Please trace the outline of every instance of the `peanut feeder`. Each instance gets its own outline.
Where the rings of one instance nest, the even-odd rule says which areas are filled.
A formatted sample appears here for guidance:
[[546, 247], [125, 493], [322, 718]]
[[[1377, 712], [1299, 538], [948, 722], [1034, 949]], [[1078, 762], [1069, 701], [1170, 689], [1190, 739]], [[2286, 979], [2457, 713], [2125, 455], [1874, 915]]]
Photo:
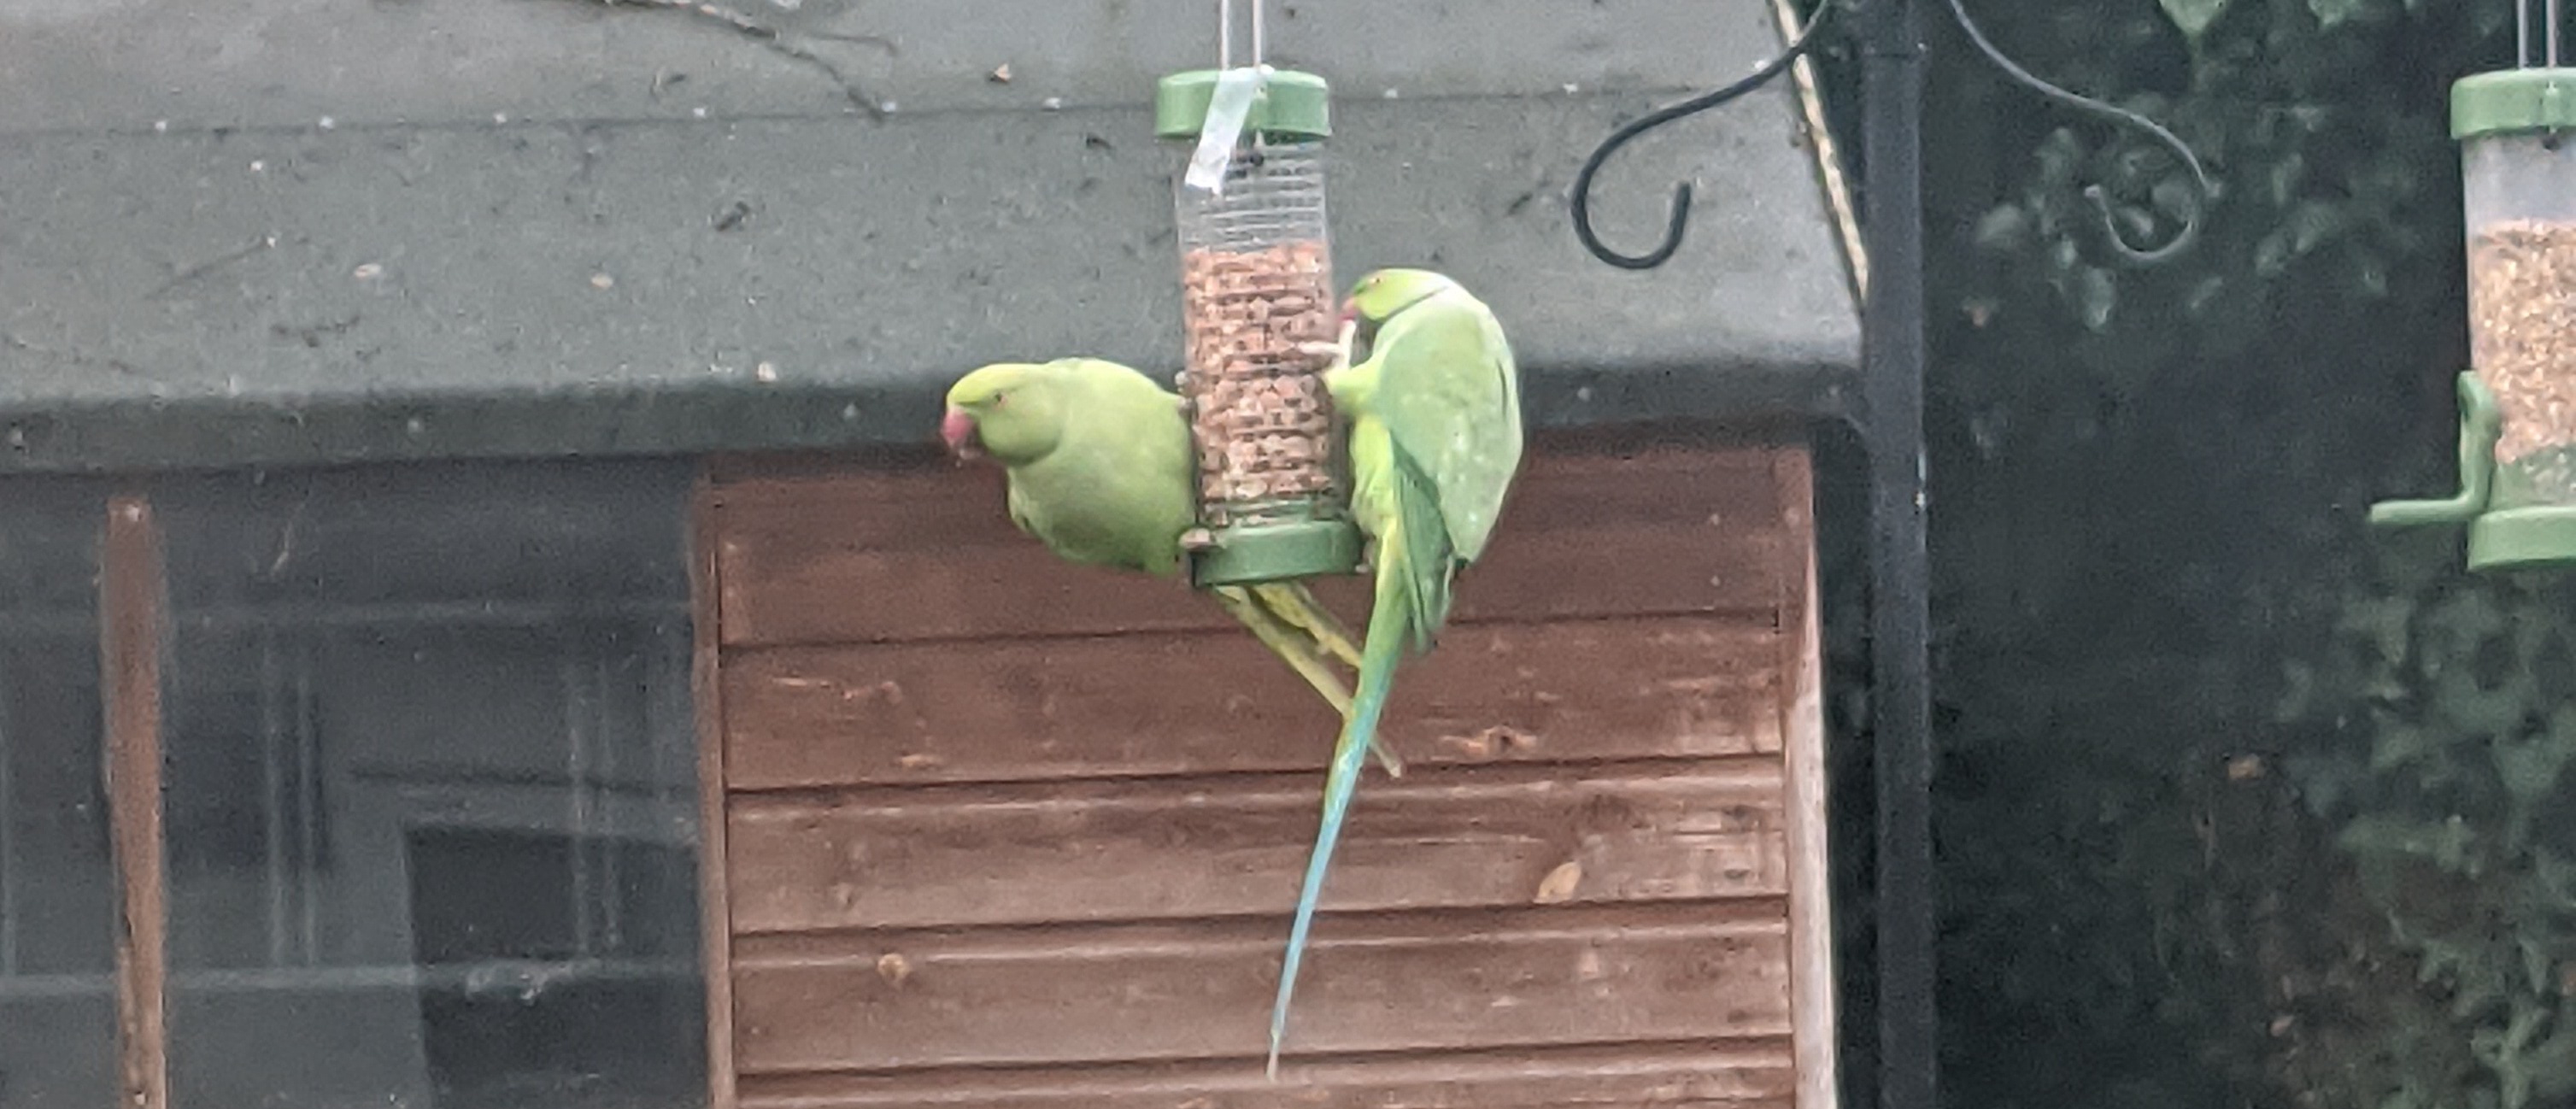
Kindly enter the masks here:
[[1184, 302], [1185, 362], [1177, 383], [1190, 418], [1195, 443], [1200, 529], [1189, 539], [1192, 581], [1199, 586], [1246, 584], [1354, 571], [1362, 540], [1348, 513], [1333, 411], [1321, 381], [1339, 334], [1328, 244], [1322, 147], [1329, 130], [1327, 84], [1319, 76], [1256, 65], [1167, 75], [1157, 87], [1157, 133], [1191, 151], [1173, 181]]
[[2517, 68], [2472, 75], [2453, 85], [2451, 128], [2462, 149], [2472, 371], [2459, 375], [2461, 492], [2448, 500], [2385, 502], [2372, 507], [2373, 524], [2395, 527], [2464, 522], [2468, 529], [2468, 564], [2478, 571], [2576, 566], [2576, 68], [2559, 67], [2557, 0], [2546, 2], [2544, 65], [2533, 66], [2527, 7]]

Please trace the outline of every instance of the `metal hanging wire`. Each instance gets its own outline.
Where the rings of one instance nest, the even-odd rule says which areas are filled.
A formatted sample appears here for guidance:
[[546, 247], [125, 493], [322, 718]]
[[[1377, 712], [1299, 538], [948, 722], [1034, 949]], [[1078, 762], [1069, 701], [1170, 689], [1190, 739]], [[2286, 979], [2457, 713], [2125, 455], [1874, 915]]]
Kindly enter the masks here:
[[[1218, 13], [1219, 71], [1234, 68], [1233, 38], [1235, 21], [1233, 0], [1218, 0]], [[1250, 52], [1250, 65], [1257, 67], [1264, 64], [1266, 56], [1266, 16], [1263, 0], [1249, 0], [1251, 18], [1249, 30]]]
[[[2540, 0], [2543, 20], [2543, 67], [2556, 68], [2560, 67], [2562, 26], [2561, 13], [2561, 0]], [[2531, 19], [2533, 0], [2515, 0], [2516, 34], [2516, 68], [2533, 68]]]
[[[1771, 80], [1812, 49], [1814, 32], [1832, 16], [1840, 0], [1825, 0], [1785, 49], [1744, 78], [1719, 89], [1651, 113], [1616, 130], [1585, 160], [1574, 182], [1570, 204], [1575, 233], [1589, 253], [1601, 261], [1621, 268], [1643, 270], [1662, 266], [1679, 249], [1686, 229], [1692, 190], [1688, 182], [1676, 185], [1662, 243], [1642, 255], [1622, 255], [1603, 244], [1591, 224], [1589, 193], [1595, 175], [1612, 152], [1644, 132], [1734, 100]], [[2067, 91], [2032, 75], [1992, 45], [1965, 10], [1962, 0], [1946, 0], [1947, 9], [1974, 48], [2010, 80], [2049, 100], [2145, 134], [2181, 161], [2190, 172], [2193, 190], [2182, 216], [2183, 227], [2168, 244], [2147, 249], [2131, 244], [2119, 230], [2106, 190], [2098, 184], [2088, 186], [2083, 194], [2094, 207], [2112, 251], [2132, 267], [2153, 266], [2177, 256], [2196, 242], [2214, 188], [2201, 162], [2179, 137], [2141, 114]], [[2551, 56], [2555, 58], [2555, 22], [2552, 18]], [[2561, 0], [2544, 0], [2554, 12]], [[1892, 0], [1859, 0], [1863, 3], [1886, 3]]]

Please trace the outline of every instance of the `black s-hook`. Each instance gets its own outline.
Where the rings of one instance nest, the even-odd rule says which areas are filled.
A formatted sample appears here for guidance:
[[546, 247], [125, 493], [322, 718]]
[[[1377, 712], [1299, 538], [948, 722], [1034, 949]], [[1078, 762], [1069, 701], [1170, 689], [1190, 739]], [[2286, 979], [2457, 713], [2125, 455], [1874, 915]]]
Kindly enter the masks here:
[[1575, 234], [1587, 250], [1600, 261], [1622, 268], [1640, 270], [1661, 266], [1679, 249], [1686, 227], [1693, 188], [1688, 182], [1676, 184], [1662, 243], [1646, 254], [1633, 256], [1617, 253], [1602, 243], [1592, 227], [1588, 196], [1595, 175], [1618, 148], [1647, 131], [1673, 121], [1711, 109], [1739, 97], [1769, 81], [1807, 52], [1815, 32], [1835, 6], [1833, 0], [1827, 0], [1784, 52], [1768, 60], [1749, 75], [1722, 88], [1658, 110], [1617, 129], [1590, 154], [1579, 169], [1572, 187], [1571, 213]]
[[1962, 0], [1946, 0], [1952, 16], [1974, 47], [2009, 79], [2051, 101], [2142, 132], [2160, 144], [2182, 162], [2191, 174], [2194, 189], [2182, 218], [2182, 228], [2169, 243], [2150, 249], [2133, 246], [2121, 233], [2113, 216], [2107, 192], [2100, 184], [2088, 185], [2082, 193], [2094, 208], [2113, 252], [2129, 265], [2140, 268], [2157, 265], [2176, 257], [2197, 241], [2207, 204], [2215, 191], [2202, 164], [2183, 141], [2166, 128], [2140, 114], [2069, 92], [2032, 75], [1993, 46], [1965, 11]]
[[[2107, 190], [2098, 184], [2087, 186], [2082, 193], [2094, 208], [2112, 252], [2125, 263], [2137, 269], [2161, 264], [2183, 253], [2196, 243], [2214, 188], [2202, 164], [2183, 141], [2166, 128], [2137, 113], [2069, 92], [2034, 76], [1995, 48], [1967, 13], [1961, 0], [1946, 0], [1951, 15], [1977, 51], [2009, 79], [2048, 100], [2144, 133], [2180, 160], [2191, 174], [2193, 190], [2182, 216], [2182, 228], [2170, 242], [2149, 249], [2133, 245], [2122, 234], [2113, 215]], [[1589, 193], [1594, 177], [1612, 153], [1646, 131], [1726, 103], [1764, 84], [1809, 51], [1814, 33], [1838, 5], [1826, 0], [1787, 48], [1746, 77], [1717, 90], [1653, 112], [1614, 131], [1585, 159], [1574, 181], [1570, 205], [1574, 231], [1586, 250], [1606, 264], [1633, 270], [1653, 269], [1667, 262], [1682, 244], [1693, 190], [1688, 182], [1676, 185], [1662, 242], [1643, 255], [1623, 255], [1602, 244], [1590, 221]]]

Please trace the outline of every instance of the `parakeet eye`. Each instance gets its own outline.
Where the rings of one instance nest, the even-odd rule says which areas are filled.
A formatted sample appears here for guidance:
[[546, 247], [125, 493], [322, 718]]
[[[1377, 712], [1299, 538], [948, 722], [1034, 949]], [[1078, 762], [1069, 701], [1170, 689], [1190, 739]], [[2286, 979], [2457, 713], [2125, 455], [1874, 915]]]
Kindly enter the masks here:
[[996, 408], [1002, 407], [1006, 401], [1008, 396], [1007, 392], [996, 392], [991, 397], [989, 401], [990, 406]]

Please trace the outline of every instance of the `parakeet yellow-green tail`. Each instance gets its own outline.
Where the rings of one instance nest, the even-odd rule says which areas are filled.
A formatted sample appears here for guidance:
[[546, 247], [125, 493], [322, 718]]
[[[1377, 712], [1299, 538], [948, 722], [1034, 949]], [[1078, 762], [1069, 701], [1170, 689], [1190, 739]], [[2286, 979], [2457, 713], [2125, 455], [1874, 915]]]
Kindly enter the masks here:
[[[1007, 471], [1007, 510], [1013, 523], [1067, 561], [1173, 577], [1183, 569], [1182, 534], [1194, 525], [1193, 455], [1189, 429], [1177, 395], [1130, 367], [1096, 358], [1065, 358], [1043, 363], [997, 363], [969, 372], [951, 386], [941, 432], [951, 451], [964, 458], [990, 457]], [[1361, 649], [1343, 625], [1298, 582], [1211, 589], [1217, 602], [1310, 684], [1341, 715], [1351, 711], [1351, 696], [1327, 660], [1358, 667]], [[1390, 775], [1401, 775], [1402, 763], [1380, 745], [1372, 745]]]
[[1453, 280], [1425, 269], [1385, 269], [1357, 282], [1341, 311], [1370, 345], [1365, 361], [1328, 370], [1323, 380], [1338, 412], [1347, 418], [1354, 515], [1372, 540], [1375, 587], [1352, 705], [1337, 743], [1325, 786], [1322, 817], [1297, 904], [1272, 1015], [1267, 1072], [1275, 1078], [1294, 988], [1325, 875], [1401, 658], [1430, 650], [1450, 611], [1454, 574], [1482, 554], [1521, 460], [1523, 437], [1519, 383], [1511, 349], [1490, 309]]

